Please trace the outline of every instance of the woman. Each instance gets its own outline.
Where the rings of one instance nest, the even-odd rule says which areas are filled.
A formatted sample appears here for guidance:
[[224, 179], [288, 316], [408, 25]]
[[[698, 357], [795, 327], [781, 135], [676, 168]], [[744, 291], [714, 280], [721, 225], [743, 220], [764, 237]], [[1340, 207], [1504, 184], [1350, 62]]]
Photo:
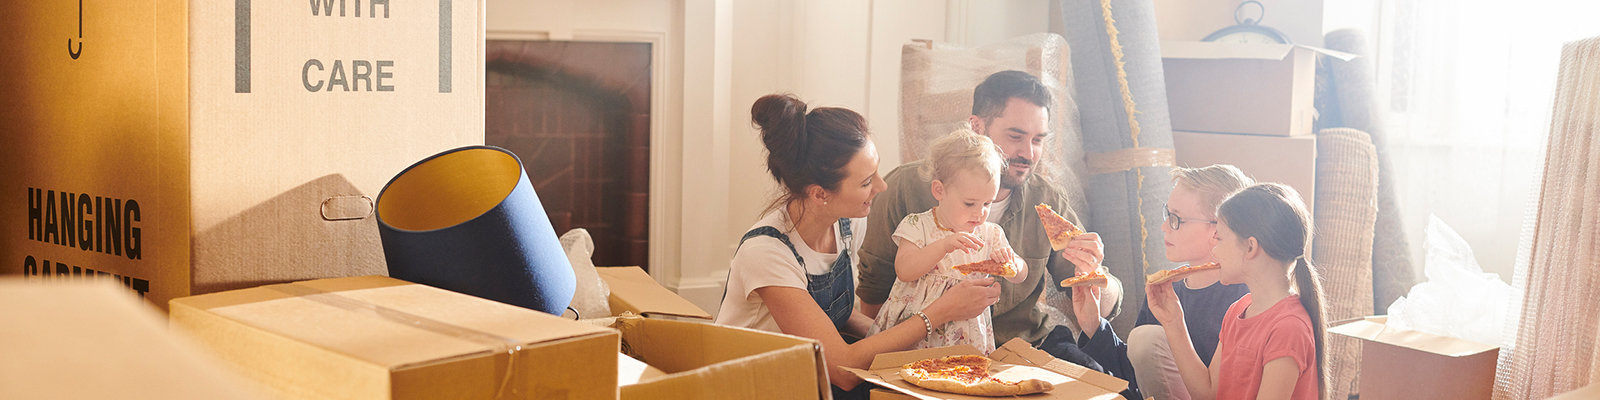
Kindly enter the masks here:
[[769, 206], [766, 214], [745, 234], [730, 266], [727, 290], [716, 323], [791, 334], [821, 341], [835, 398], [867, 398], [863, 381], [840, 367], [867, 369], [876, 354], [904, 350], [928, 336], [934, 326], [978, 316], [998, 299], [1000, 290], [990, 278], [970, 280], [952, 288], [917, 316], [852, 344], [843, 335], [863, 336], [873, 320], [854, 310], [854, 267], [861, 236], [852, 231], [862, 230], [872, 199], [887, 186], [878, 175], [878, 158], [861, 115], [843, 108], [821, 108], [808, 112], [805, 103], [790, 95], [767, 95], [756, 101], [751, 111], [768, 153], [766, 165], [784, 193]]

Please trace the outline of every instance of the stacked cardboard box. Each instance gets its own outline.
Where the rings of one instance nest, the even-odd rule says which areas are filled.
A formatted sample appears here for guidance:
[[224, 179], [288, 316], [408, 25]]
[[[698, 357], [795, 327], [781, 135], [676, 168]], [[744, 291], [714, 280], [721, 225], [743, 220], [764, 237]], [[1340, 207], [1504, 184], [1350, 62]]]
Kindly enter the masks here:
[[163, 309], [169, 300], [183, 296], [299, 280], [387, 273], [370, 202], [386, 181], [411, 163], [442, 150], [483, 142], [483, 1], [443, 0], [425, 2], [128, 0], [114, 2], [0, 1], [0, 47], [6, 50], [0, 76], [0, 227], [0, 273], [23, 274], [37, 280], [113, 277]]
[[1315, 166], [1315, 138], [1312, 128], [1316, 112], [1313, 104], [1316, 58], [1318, 53], [1349, 60], [1354, 55], [1306, 46], [1162, 41], [1163, 65], [1177, 161], [1180, 166], [1197, 167], [1220, 163], [1236, 165], [1259, 181], [1284, 183], [1298, 190], [1310, 206], [1314, 196]]

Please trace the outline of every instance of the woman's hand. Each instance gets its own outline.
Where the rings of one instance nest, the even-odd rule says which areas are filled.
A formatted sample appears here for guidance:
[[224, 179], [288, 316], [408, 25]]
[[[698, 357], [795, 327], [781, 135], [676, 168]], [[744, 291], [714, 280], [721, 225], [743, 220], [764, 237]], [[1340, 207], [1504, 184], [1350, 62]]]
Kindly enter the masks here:
[[1076, 268], [1076, 273], [1080, 275], [1089, 273], [1098, 270], [1104, 257], [1103, 250], [1104, 246], [1097, 233], [1089, 232], [1075, 237], [1068, 242], [1067, 247], [1060, 252], [1063, 258], [1073, 263]]
[[1089, 337], [1093, 336], [1100, 326], [1100, 309], [1101, 287], [1091, 285], [1072, 288], [1073, 306], [1080, 330]]
[[969, 253], [980, 250], [985, 245], [975, 234], [963, 232], [956, 232], [949, 236], [936, 242], [945, 254], [960, 250], [964, 250]]
[[1162, 283], [1164, 284], [1146, 285], [1147, 304], [1154, 317], [1164, 326], [1181, 326], [1184, 322], [1184, 317], [1182, 307], [1170, 283]]
[[924, 313], [930, 318], [930, 322], [936, 327], [952, 321], [969, 319], [977, 317], [990, 306], [997, 302], [1001, 291], [993, 278], [981, 278], [961, 281], [946, 291], [930, 305], [924, 309]]

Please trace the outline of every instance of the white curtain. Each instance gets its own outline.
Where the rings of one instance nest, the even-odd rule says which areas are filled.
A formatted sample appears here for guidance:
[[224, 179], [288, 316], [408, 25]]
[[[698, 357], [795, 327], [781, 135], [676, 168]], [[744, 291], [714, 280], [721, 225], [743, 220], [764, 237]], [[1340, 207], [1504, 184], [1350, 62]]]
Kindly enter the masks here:
[[1325, 29], [1357, 28], [1367, 32], [1377, 79], [1379, 107], [1386, 113], [1388, 127], [1387, 150], [1394, 165], [1397, 193], [1419, 279], [1424, 255], [1424, 230], [1429, 213], [1438, 215], [1471, 244], [1482, 267], [1509, 282], [1517, 259], [1516, 249], [1527, 208], [1535, 187], [1543, 142], [1547, 134], [1561, 43], [1600, 34], [1600, 2], [1589, 0], [1344, 0], [1326, 2]]
[[[1387, 115], [1387, 150], [1393, 161], [1397, 192], [1419, 278], [1423, 265], [1425, 220], [1430, 213], [1438, 215], [1468, 241], [1484, 269], [1515, 285], [1518, 309], [1529, 289], [1550, 286], [1544, 281], [1579, 275], [1564, 273], [1529, 274], [1527, 247], [1537, 201], [1562, 46], [1564, 42], [1600, 35], [1600, 0], [1342, 0], [1326, 2], [1325, 29], [1356, 28], [1366, 31], [1372, 47], [1380, 107]], [[1496, 396], [1501, 399], [1544, 398], [1580, 383], [1547, 377], [1542, 383], [1521, 382], [1511, 391], [1503, 381]], [[1517, 330], [1523, 318], [1539, 317], [1536, 309], [1519, 316], [1520, 309], [1505, 323], [1508, 341], [1501, 361], [1517, 351]], [[1576, 351], [1580, 349], [1536, 348], [1519, 355], [1519, 367], [1530, 368], [1529, 364], [1558, 362], [1549, 352]], [[1531, 268], [1594, 268], [1590, 265], [1536, 265]], [[1593, 322], [1595, 315], [1578, 313], [1566, 318]], [[1570, 338], [1565, 343], [1595, 343], [1596, 337]]]

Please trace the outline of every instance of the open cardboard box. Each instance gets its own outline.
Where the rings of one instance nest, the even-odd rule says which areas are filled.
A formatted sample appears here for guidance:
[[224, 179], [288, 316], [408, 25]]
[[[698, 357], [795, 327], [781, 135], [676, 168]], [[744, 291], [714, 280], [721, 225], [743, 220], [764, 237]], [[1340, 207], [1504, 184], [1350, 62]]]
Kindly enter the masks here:
[[1353, 59], [1355, 55], [1307, 46], [1280, 44], [1248, 44], [1208, 42], [1162, 41], [1161, 50], [1172, 130], [1263, 135], [1290, 136], [1312, 134], [1315, 109], [1313, 105], [1316, 55], [1321, 54], [1345, 60]]
[[[1022, 339], [1012, 339], [988, 356], [996, 362], [990, 366], [996, 378], [1006, 380], [1040, 379], [1055, 385], [1049, 392], [1017, 397], [1024, 398], [1072, 400], [1095, 399], [1120, 399], [1119, 393], [1127, 387], [1126, 381], [1057, 359], [1045, 352], [1034, 348]], [[961, 355], [982, 355], [977, 349], [968, 345], [946, 347], [880, 354], [875, 359], [869, 370], [844, 368], [865, 380], [901, 395], [927, 400], [952, 399], [991, 399], [986, 397], [968, 396], [927, 390], [908, 383], [898, 375], [901, 365], [925, 359]], [[898, 398], [888, 393], [880, 394], [874, 389], [873, 398]]]
[[1489, 399], [1492, 393], [1499, 347], [1485, 344], [1418, 331], [1393, 329], [1387, 325], [1387, 316], [1372, 316], [1336, 322], [1327, 332], [1362, 339], [1362, 362], [1359, 378], [1359, 393], [1362, 400], [1413, 399]]
[[647, 317], [672, 316], [692, 319], [711, 320], [712, 316], [692, 303], [663, 287], [641, 268], [636, 267], [599, 267], [595, 270], [610, 288], [609, 302], [613, 315], [621, 315], [626, 312]]
[[831, 394], [820, 344], [814, 340], [793, 336], [707, 323], [666, 320], [624, 315], [625, 316], [585, 321], [592, 324], [614, 328], [621, 332], [622, 352], [619, 370], [620, 398], [629, 400], [701, 398], [708, 399], [820, 399]]
[[711, 316], [692, 303], [659, 285], [651, 276], [639, 267], [601, 267], [596, 270], [610, 288], [610, 306], [617, 317], [586, 320], [590, 324], [613, 328], [621, 332], [622, 354], [618, 355], [618, 382], [622, 399], [737, 398], [786, 399], [818, 399], [830, 395], [820, 344], [814, 340], [786, 335], [707, 323]]
[[382, 276], [364, 276], [280, 284], [177, 299], [170, 304], [171, 327], [195, 337], [207, 350], [232, 364], [246, 376], [271, 387], [282, 398], [311, 399], [516, 399], [547, 398], [616, 399], [618, 332], [519, 307]]

